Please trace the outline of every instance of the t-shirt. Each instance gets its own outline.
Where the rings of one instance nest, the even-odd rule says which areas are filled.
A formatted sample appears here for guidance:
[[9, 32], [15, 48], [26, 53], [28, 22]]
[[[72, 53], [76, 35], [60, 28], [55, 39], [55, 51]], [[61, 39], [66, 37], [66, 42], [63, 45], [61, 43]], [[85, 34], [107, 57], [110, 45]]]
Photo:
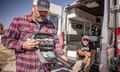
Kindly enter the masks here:
[[[80, 47], [79, 45], [78, 50], [86, 51], [89, 52], [94, 49], [95, 49], [95, 48], [92, 42], [89, 42], [89, 45], [85, 46], [81, 43], [80, 42]], [[78, 53], [79, 59], [83, 59], [84, 57], [85, 56], [80, 56]]]
[[89, 51], [89, 53], [92, 49], [96, 49], [95, 48], [93, 44], [93, 42], [89, 42], [89, 45], [85, 46], [81, 43], [80, 44], [77, 48], [79, 51], [79, 49], [83, 51]]

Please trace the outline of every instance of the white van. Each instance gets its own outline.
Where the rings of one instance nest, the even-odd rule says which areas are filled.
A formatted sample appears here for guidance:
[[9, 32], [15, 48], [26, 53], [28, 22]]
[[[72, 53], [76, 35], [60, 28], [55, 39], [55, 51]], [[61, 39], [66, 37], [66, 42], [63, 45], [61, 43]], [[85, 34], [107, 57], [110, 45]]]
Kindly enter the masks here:
[[[81, 38], [84, 35], [89, 35], [92, 42], [93, 42], [96, 49], [96, 55], [95, 62], [98, 67], [99, 65], [99, 69], [97, 69], [101, 72], [119, 72], [120, 70], [120, 46], [119, 41], [120, 43], [120, 36], [119, 38], [120, 32], [120, 24], [119, 20], [120, 14], [119, 16], [120, 8], [120, 0], [76, 0], [75, 2], [65, 7], [64, 12], [64, 21], [61, 27], [64, 41], [63, 42], [64, 46], [64, 50], [67, 55], [68, 50], [70, 49], [68, 48], [74, 48], [80, 44]], [[74, 55], [74, 52], [73, 53]]]

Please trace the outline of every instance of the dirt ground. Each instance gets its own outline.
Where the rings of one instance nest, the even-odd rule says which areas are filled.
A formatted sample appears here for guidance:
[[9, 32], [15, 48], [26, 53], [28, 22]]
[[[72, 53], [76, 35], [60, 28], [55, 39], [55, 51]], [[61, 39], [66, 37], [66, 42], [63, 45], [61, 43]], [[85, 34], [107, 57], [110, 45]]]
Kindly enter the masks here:
[[15, 63], [15, 55], [14, 50], [12, 50], [8, 49], [1, 44], [0, 45], [0, 67], [1, 71], [0, 72], [15, 72], [16, 68]]

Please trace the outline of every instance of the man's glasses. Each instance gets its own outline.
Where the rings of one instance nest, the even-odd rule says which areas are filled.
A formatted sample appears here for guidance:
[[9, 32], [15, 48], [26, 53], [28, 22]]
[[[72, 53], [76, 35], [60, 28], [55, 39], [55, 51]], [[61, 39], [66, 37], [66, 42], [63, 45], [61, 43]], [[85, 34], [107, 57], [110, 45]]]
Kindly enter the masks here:
[[83, 41], [90, 41], [87, 39], [83, 39]]

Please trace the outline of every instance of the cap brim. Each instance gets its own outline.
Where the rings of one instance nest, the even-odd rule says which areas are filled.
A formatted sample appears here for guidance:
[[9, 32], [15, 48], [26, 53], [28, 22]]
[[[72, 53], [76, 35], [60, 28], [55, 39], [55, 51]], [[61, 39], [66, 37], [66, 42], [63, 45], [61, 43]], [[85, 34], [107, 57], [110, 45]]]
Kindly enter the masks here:
[[89, 38], [85, 37], [83, 37], [82, 40], [85, 39], [91, 40]]
[[38, 10], [43, 11], [48, 11], [50, 10], [45, 8], [39, 7]]
[[50, 11], [47, 9], [39, 9], [37, 10], [44, 11]]

